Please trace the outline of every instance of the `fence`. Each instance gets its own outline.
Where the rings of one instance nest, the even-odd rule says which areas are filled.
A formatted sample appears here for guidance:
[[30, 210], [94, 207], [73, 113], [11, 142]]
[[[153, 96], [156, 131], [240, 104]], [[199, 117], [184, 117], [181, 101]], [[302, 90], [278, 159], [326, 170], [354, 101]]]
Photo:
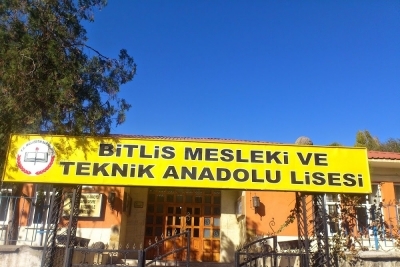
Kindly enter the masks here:
[[116, 248], [110, 248], [101, 244], [95, 244], [91, 247], [74, 247], [67, 250], [68, 255], [64, 258], [72, 260], [69, 262], [64, 263], [64, 267], [74, 267], [109, 266], [134, 266], [141, 267], [157, 265], [162, 262], [169, 266], [183, 266], [179, 264], [182, 254], [186, 255], [183, 260], [185, 262], [185, 266], [188, 267], [190, 260], [190, 239], [191, 233], [189, 229], [187, 231], [171, 236], [159, 240], [155, 239], [155, 243], [150, 245], [144, 249], [136, 249], [135, 246], [129, 249], [129, 246]]
[[359, 245], [363, 246], [370, 249], [378, 250], [382, 249], [384, 250], [396, 247], [397, 240], [400, 236], [399, 229], [399, 215], [400, 205], [391, 202], [383, 204], [385, 203], [374, 204], [369, 207], [364, 214], [364, 216], [359, 216], [357, 222], [357, 227], [359, 230]]
[[362, 243], [366, 243], [377, 250], [382, 249], [388, 249], [396, 246], [397, 241], [400, 236], [400, 223], [399, 218], [400, 205], [393, 202], [385, 203], [386, 204], [381, 203], [378, 205], [373, 205], [370, 210], [368, 234], [361, 236]]
[[292, 249], [278, 250], [277, 241], [277, 236], [271, 236], [269, 237], [261, 238], [251, 242], [247, 244], [240, 249], [235, 253], [235, 267], [250, 266], [269, 267], [273, 267], [284, 266], [289, 267], [308, 266], [305, 252], [301, 251], [298, 249]]
[[[36, 197], [18, 196], [11, 196], [11, 190], [1, 190], [0, 199], [0, 238], [1, 244], [10, 245], [19, 245], [42, 246], [46, 244], [46, 234], [50, 228], [54, 238], [47, 246], [51, 253], [44, 253], [42, 266], [54, 266], [58, 267], [67, 266], [92, 266], [88, 263], [97, 266], [104, 264], [124, 264], [133, 260], [141, 267], [147, 266], [146, 257], [151, 264], [160, 261], [177, 262], [179, 258], [189, 263], [190, 253], [190, 231], [182, 232], [174, 236], [155, 238], [154, 243], [148, 245], [145, 249], [127, 248], [86, 247], [82, 247], [86, 240], [82, 238], [74, 236], [72, 241], [75, 245], [67, 246], [69, 244], [68, 237], [73, 235], [66, 231], [70, 228], [66, 225], [61, 225], [59, 220], [65, 205], [63, 202], [65, 195], [71, 193], [67, 190], [57, 191], [36, 194]], [[54, 206], [54, 214], [49, 215], [50, 203]], [[53, 218], [55, 213], [58, 218]], [[132, 263], [128, 266], [133, 266]]]
[[399, 229], [399, 216], [400, 206], [396, 203], [386, 202], [388, 203], [374, 203], [370, 205], [360, 205], [355, 207], [354, 218], [354, 229], [348, 225], [342, 223], [341, 218], [338, 214], [340, 212], [339, 203], [327, 205], [327, 209], [329, 214], [328, 225], [329, 236], [332, 237], [339, 234], [344, 236], [355, 235], [354, 242], [355, 246], [371, 250], [390, 249], [396, 247], [396, 240], [399, 239], [400, 234]]
[[[48, 220], [49, 198], [50, 194], [38, 194], [34, 197], [22, 196], [12, 196], [10, 190], [2, 190], [0, 194], [0, 244], [42, 246], [44, 242]], [[399, 236], [398, 220], [399, 216], [399, 205], [392, 203], [384, 204], [380, 203], [366, 208], [364, 212], [357, 213], [357, 229], [359, 229], [359, 245], [378, 250], [383, 249], [389, 249], [395, 246]], [[108, 249], [74, 247], [70, 253], [81, 254], [74, 259], [84, 259], [81, 263], [74, 262], [75, 266], [81, 266], [75, 264], [87, 264], [90, 260], [99, 264], [99, 260], [108, 262], [116, 260], [127, 262], [129, 258], [137, 258], [137, 261], [142, 257], [140, 253], [147, 253], [142, 260], [152, 255], [151, 261], [156, 261], [165, 258], [171, 259], [178, 258], [170, 255], [183, 255], [185, 250], [190, 251], [190, 241], [186, 243], [173, 242], [174, 240], [166, 238], [149, 245], [149, 248], [137, 250], [133, 248], [126, 248]], [[295, 262], [303, 262], [303, 253], [299, 251], [277, 251], [276, 241], [273, 237], [262, 240], [258, 240], [250, 247], [241, 249], [236, 256], [237, 267], [257, 262], [261, 266], [276, 266], [277, 262], [286, 262], [286, 266], [290, 266]], [[328, 221], [328, 226], [332, 229], [340, 224], [336, 226]], [[166, 247], [173, 248], [170, 252], [165, 251]], [[342, 233], [346, 234], [346, 229], [341, 229]], [[63, 256], [66, 253], [64, 248]], [[315, 216], [315, 212], [310, 214]], [[93, 260], [97, 256], [97, 261]], [[186, 237], [190, 240], [190, 236]]]
[[24, 196], [20, 197], [12, 196], [8, 191], [0, 193], [0, 242], [4, 245], [19, 245], [42, 246], [44, 241], [45, 229], [48, 206], [45, 203], [45, 199], [41, 197], [28, 197]]

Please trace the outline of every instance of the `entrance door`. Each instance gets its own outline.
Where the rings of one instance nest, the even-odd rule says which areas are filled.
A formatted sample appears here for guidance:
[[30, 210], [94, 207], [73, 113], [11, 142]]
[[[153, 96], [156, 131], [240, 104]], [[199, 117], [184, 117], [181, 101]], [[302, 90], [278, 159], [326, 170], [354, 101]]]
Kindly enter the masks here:
[[[192, 261], [199, 261], [218, 262], [220, 254], [220, 225], [221, 203], [221, 195], [219, 190], [178, 189], [170, 188], [153, 188], [149, 189], [146, 222], [145, 244], [153, 243], [157, 235], [158, 241], [162, 235], [164, 237], [179, 233], [187, 229], [191, 229], [191, 251], [190, 253]], [[180, 259], [187, 256], [183, 254], [179, 254], [177, 260], [182, 260]], [[171, 244], [167, 243], [166, 246], [183, 245], [181, 244]], [[172, 259], [172, 254], [169, 259]]]

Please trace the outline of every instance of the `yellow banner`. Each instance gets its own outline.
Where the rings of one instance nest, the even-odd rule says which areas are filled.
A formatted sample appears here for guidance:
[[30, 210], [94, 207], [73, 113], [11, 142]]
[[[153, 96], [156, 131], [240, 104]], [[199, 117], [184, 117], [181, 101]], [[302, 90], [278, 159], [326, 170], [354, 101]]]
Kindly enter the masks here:
[[371, 193], [371, 186], [366, 149], [349, 147], [328, 147], [248, 143], [204, 142], [123, 138], [76, 137], [37, 135], [11, 135], [3, 179], [7, 182], [55, 183], [66, 184], [141, 186], [154, 186], [262, 190], [292, 191], [334, 193]]

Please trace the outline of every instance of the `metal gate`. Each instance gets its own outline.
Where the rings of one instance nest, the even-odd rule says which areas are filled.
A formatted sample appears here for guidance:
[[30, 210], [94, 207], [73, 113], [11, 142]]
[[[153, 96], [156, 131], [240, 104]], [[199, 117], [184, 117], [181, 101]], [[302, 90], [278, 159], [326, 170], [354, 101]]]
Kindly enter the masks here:
[[[168, 257], [175, 256], [174, 258], [179, 258], [180, 254], [185, 253], [186, 257], [185, 266], [188, 267], [190, 259], [190, 230], [168, 237], [162, 238], [144, 249], [136, 249], [134, 245], [132, 248], [127, 247], [109, 248], [106, 246], [99, 246], [95, 244], [91, 247], [71, 247], [67, 249], [66, 259], [70, 261], [65, 263], [64, 267], [72, 267], [113, 266], [130, 266], [143, 267], [153, 265], [159, 265], [164, 264], [170, 266], [184, 266], [176, 261], [171, 261]], [[146, 260], [148, 252], [153, 255], [152, 260]], [[173, 244], [173, 246], [166, 246], [166, 244]], [[179, 244], [184, 244], [183, 246]]]
[[278, 249], [276, 236], [267, 237], [256, 240], [247, 244], [235, 252], [235, 267], [248, 266], [262, 266], [274, 267], [283, 266], [292, 267], [296, 266], [305, 267], [338, 267], [338, 257], [330, 249], [327, 226], [328, 222], [328, 216], [325, 206], [323, 194], [308, 194], [296, 192], [296, 212], [298, 228], [298, 241], [295, 248], [291, 248], [283, 250]]
[[297, 249], [290, 249], [286, 250], [278, 251], [277, 242], [277, 236], [271, 236], [259, 239], [258, 239], [247, 244], [240, 249], [235, 253], [235, 267], [250, 266], [263, 266], [274, 267], [283, 266], [288, 267], [307, 266], [306, 263], [307, 262], [306, 253]]
[[[46, 235], [46, 241], [43, 250], [42, 262], [41, 267], [57, 267], [68, 266], [67, 264], [71, 261], [68, 249], [76, 246], [81, 240], [76, 238], [76, 234], [82, 185], [78, 185], [74, 188], [55, 187], [52, 192], [49, 211]], [[69, 216], [68, 225], [63, 225], [59, 222], [62, 216]], [[65, 199], [72, 194], [70, 204], [66, 204]], [[69, 210], [69, 214], [63, 214], [64, 210]], [[70, 205], [69, 207], [65, 207], [65, 205]]]
[[329, 219], [325, 204], [325, 199], [324, 194], [309, 194], [296, 192], [296, 202], [299, 242], [299, 249], [305, 253], [305, 257], [306, 259], [304, 267], [336, 267], [339, 265], [338, 261], [338, 257], [331, 248], [328, 233], [328, 223]]
[[[174, 266], [171, 262], [171, 257], [177, 259], [182, 257], [174, 257], [174, 255], [186, 255], [186, 266], [188, 266], [190, 258], [190, 238], [191, 234], [190, 230], [185, 231], [175, 235], [166, 237], [161, 236], [159, 240], [156, 236], [153, 244], [148, 244], [149, 247], [136, 249], [136, 246], [128, 247], [130, 246], [108, 247], [101, 243], [96, 243], [88, 247], [88, 240], [76, 237], [77, 226], [82, 186], [79, 185], [73, 188], [66, 188], [58, 187], [53, 189], [51, 198], [46, 235], [46, 240], [43, 251], [42, 262], [42, 267], [51, 267], [102, 266], [136, 266], [143, 267], [161, 261], [169, 262], [168, 266]], [[67, 215], [69, 217], [68, 224], [64, 225], [60, 224], [60, 218]], [[67, 197], [71, 198], [68, 204], [64, 201]], [[62, 214], [66, 210], [70, 210], [69, 214]], [[146, 260], [151, 253], [152, 260]], [[65, 205], [70, 205], [70, 207], [65, 207]], [[177, 260], [174, 265], [177, 266]]]

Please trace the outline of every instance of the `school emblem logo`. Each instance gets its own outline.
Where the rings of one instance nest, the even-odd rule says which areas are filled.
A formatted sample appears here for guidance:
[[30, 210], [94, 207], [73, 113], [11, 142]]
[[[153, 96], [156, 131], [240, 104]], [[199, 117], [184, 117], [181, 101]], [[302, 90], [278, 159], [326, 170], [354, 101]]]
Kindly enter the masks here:
[[19, 150], [17, 156], [17, 164], [19, 169], [26, 174], [34, 176], [42, 174], [49, 170], [53, 164], [55, 159], [55, 153], [54, 149], [48, 141], [42, 140], [33, 140], [24, 144]]

